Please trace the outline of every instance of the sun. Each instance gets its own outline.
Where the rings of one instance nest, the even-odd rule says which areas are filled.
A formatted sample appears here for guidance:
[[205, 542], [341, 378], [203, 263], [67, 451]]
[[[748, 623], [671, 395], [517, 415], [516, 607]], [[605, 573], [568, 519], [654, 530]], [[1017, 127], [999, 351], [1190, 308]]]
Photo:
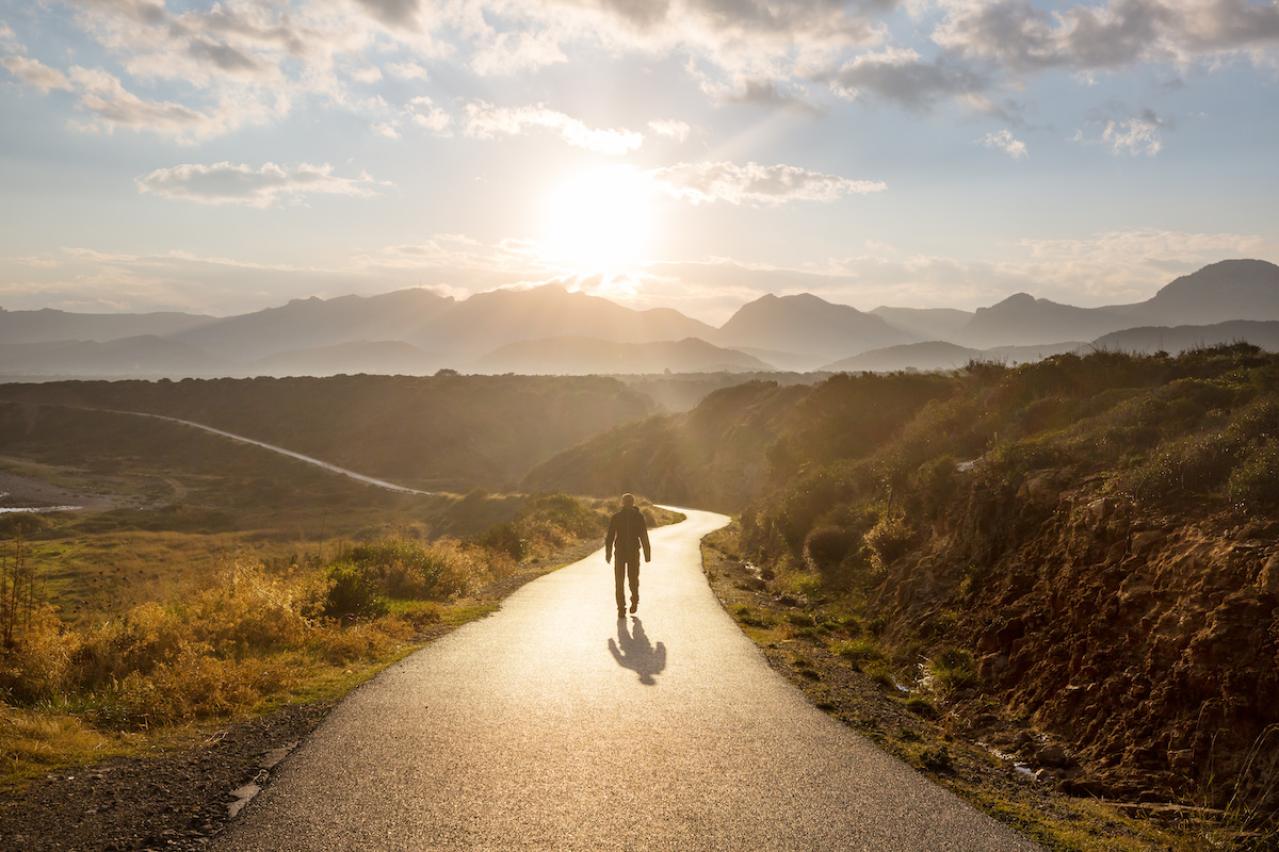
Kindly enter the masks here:
[[546, 199], [542, 245], [547, 261], [569, 268], [577, 274], [615, 274], [627, 271], [648, 261], [653, 220], [653, 188], [651, 178], [631, 166], [613, 165], [576, 172], [557, 185]]

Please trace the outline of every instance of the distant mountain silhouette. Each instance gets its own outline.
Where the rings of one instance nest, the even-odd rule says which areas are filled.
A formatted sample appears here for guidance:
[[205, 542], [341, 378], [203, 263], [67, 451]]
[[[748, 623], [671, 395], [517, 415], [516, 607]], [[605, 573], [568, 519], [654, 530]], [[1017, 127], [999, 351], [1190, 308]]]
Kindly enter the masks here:
[[1213, 263], [1191, 274], [1180, 277], [1163, 287], [1150, 299], [1144, 302], [1106, 309], [1140, 320], [1143, 325], [1206, 325], [1237, 319], [1260, 320], [1279, 320], [1279, 266], [1262, 260], [1240, 259]]
[[562, 337], [507, 344], [475, 362], [473, 368], [480, 372], [495, 373], [518, 372], [547, 375], [560, 374], [619, 374], [677, 372], [745, 372], [770, 370], [771, 366], [748, 354], [715, 346], [697, 338], [688, 338], [678, 341], [643, 343], [622, 343], [582, 337]]
[[1131, 324], [1130, 319], [1119, 313], [1103, 309], [1081, 308], [1034, 297], [1025, 293], [1018, 293], [992, 306], [978, 309], [972, 318], [956, 335], [959, 342], [984, 348], [1002, 345], [1019, 345], [1070, 340], [1090, 340], [1100, 335], [1126, 327]]
[[152, 335], [145, 335], [106, 341], [62, 341], [0, 344], [0, 375], [15, 376], [91, 376], [102, 377], [135, 375], [146, 376], [169, 374], [198, 376], [225, 372], [230, 365], [189, 344]]
[[371, 340], [410, 340], [427, 337], [431, 321], [455, 304], [454, 300], [423, 289], [409, 289], [368, 297], [352, 295], [329, 299], [311, 298], [293, 300], [282, 306], [215, 320], [174, 335], [175, 339], [198, 346], [212, 353], [246, 363], [278, 353]]
[[691, 337], [706, 339], [716, 331], [713, 327], [668, 308], [635, 310], [596, 296], [570, 291], [559, 285], [545, 285], [540, 287], [518, 290], [496, 290], [471, 296], [437, 317], [428, 334], [432, 349], [477, 357], [509, 343], [563, 337], [591, 337], [603, 340], [632, 343], [682, 340]]
[[712, 340], [720, 345], [734, 347], [744, 346], [804, 355], [821, 356], [828, 360], [847, 356], [873, 348], [915, 341], [916, 337], [891, 325], [881, 317], [844, 305], [832, 304], [810, 293], [788, 296], [766, 295], [741, 307], [721, 328]]
[[[668, 308], [638, 310], [558, 285], [489, 291], [459, 301], [421, 288], [370, 296], [297, 299], [279, 307], [223, 318], [174, 313], [138, 314], [77, 314], [53, 310], [0, 312], [0, 339], [4, 344], [59, 343], [54, 349], [0, 349], [0, 373], [103, 375], [109, 370], [136, 375], [207, 375], [212, 371], [235, 375], [254, 371], [316, 373], [375, 371], [426, 372], [444, 366], [466, 369], [491, 356], [484, 369], [519, 371], [630, 371], [647, 367], [624, 366], [619, 353], [625, 351], [635, 365], [670, 364], [672, 369], [813, 370], [866, 353], [867, 358], [836, 369], [923, 369], [969, 355], [933, 347], [878, 353], [873, 350], [926, 342], [945, 342], [1002, 360], [1017, 361], [1038, 357], [1031, 352], [991, 350], [1023, 346], [1045, 352], [1061, 342], [1094, 340], [1127, 329], [1207, 325], [1236, 320], [1279, 321], [1279, 266], [1262, 260], [1226, 260], [1173, 280], [1148, 301], [1086, 309], [1020, 293], [971, 313], [950, 309], [880, 307], [868, 313], [809, 294], [764, 296], [743, 306], [719, 329]], [[165, 351], [155, 342], [133, 342], [95, 359], [90, 348], [68, 348], [67, 341], [102, 342], [149, 336], [190, 347]], [[1243, 327], [1242, 336], [1266, 346], [1263, 329]], [[667, 348], [619, 349], [611, 344], [659, 344]], [[548, 340], [578, 338], [578, 343], [549, 346]], [[689, 339], [723, 350], [694, 349]], [[519, 353], [534, 360], [520, 365]], [[529, 341], [530, 346], [498, 350]]]
[[987, 361], [1012, 365], [1040, 360], [1049, 356], [1077, 350], [1089, 344], [1078, 341], [1039, 345], [1009, 346], [978, 349], [940, 341], [921, 342], [873, 350], [823, 366], [822, 372], [887, 372], [899, 370], [918, 370], [922, 371], [947, 370], [963, 367], [970, 361]]
[[946, 308], [916, 308], [881, 306], [873, 309], [870, 313], [881, 317], [891, 325], [915, 337], [925, 341], [952, 339], [973, 317], [973, 312]]
[[280, 376], [320, 376], [361, 373], [395, 375], [424, 375], [437, 369], [440, 359], [411, 344], [398, 341], [360, 341], [283, 352], [268, 356], [255, 362], [247, 372]]
[[95, 341], [100, 342], [147, 335], [167, 335], [214, 321], [213, 317], [184, 313], [168, 312], [132, 314], [76, 313], [52, 309], [7, 311], [0, 307], [0, 341], [10, 344], [79, 341]]
[[1099, 338], [1092, 343], [1096, 348], [1149, 354], [1160, 350], [1175, 354], [1192, 348], [1239, 342], [1248, 342], [1270, 351], [1279, 351], [1279, 321], [1256, 321], [1235, 320], [1207, 325], [1156, 326], [1132, 328], [1112, 333]]
[[1146, 326], [1210, 324], [1234, 319], [1279, 320], [1279, 265], [1257, 260], [1228, 260], [1208, 265], [1195, 273], [1177, 278], [1144, 302], [1095, 308], [1078, 308], [1019, 293], [991, 307], [978, 309], [970, 322], [949, 339], [962, 344], [984, 348], [1000, 345], [1037, 343], [1064, 340], [1088, 340], [1123, 329]]

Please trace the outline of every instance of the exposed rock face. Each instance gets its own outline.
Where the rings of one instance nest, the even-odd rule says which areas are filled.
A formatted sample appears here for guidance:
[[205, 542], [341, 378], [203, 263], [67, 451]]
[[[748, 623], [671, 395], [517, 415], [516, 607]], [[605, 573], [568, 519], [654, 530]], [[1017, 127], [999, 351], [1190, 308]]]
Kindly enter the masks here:
[[[1007, 709], [1062, 740], [1084, 770], [1072, 783], [1090, 791], [1140, 799], [1195, 798], [1220, 808], [1236, 793], [1253, 802], [1268, 795], [1271, 807], [1279, 806], [1273, 783], [1279, 768], [1279, 675], [1279, 521], [1241, 526], [1226, 515], [1189, 522], [1177, 517], [1154, 517], [1119, 496], [1102, 496], [1096, 483], [1065, 493], [1055, 491], [1056, 473], [1045, 471], [1029, 477], [1018, 492], [975, 482], [966, 496], [966, 506], [932, 534], [930, 547], [916, 558], [899, 561], [880, 584], [881, 600], [893, 599], [901, 609], [893, 629], [905, 633], [944, 609], [959, 613], [952, 640], [974, 650], [984, 690], [1002, 700]], [[1067, 765], [1067, 752], [1040, 755], [1042, 765]]]

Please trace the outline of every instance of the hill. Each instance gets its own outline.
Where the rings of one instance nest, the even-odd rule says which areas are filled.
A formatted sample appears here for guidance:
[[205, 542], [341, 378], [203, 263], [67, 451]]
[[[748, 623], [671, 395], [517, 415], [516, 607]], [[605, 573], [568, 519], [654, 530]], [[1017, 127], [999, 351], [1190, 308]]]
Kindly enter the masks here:
[[558, 452], [620, 424], [645, 417], [656, 409], [652, 401], [613, 379], [588, 377], [503, 377], [439, 375], [430, 377], [384, 376], [341, 376], [325, 378], [190, 379], [181, 381], [56, 382], [0, 385], [0, 401], [44, 403], [161, 414], [190, 420], [284, 447], [366, 474], [425, 489], [460, 490], [502, 487], [519, 481], [529, 469]]
[[357, 341], [282, 352], [260, 359], [251, 366], [248, 372], [279, 376], [326, 376], [344, 374], [424, 375], [437, 369], [437, 360], [418, 347], [399, 341]]
[[985, 363], [953, 374], [838, 375], [813, 387], [758, 384], [713, 393], [694, 411], [626, 426], [553, 458], [530, 473], [528, 481], [606, 492], [641, 482], [657, 498], [699, 501], [741, 511], [740, 559], [756, 566], [761, 601], [778, 610], [775, 622], [744, 606], [738, 619], [800, 649], [817, 623], [836, 651], [898, 695], [899, 687], [974, 738], [1007, 752], [1063, 789], [1083, 796], [1243, 808], [1242, 824], [1273, 829], [1279, 756], [1267, 743], [1279, 719], [1279, 677], [1272, 662], [1279, 651], [1279, 529], [1274, 520], [1279, 503], [1279, 357], [1242, 344], [1169, 357], [1104, 353], [1059, 356], [1014, 368]]
[[196, 376], [213, 374], [227, 369], [226, 363], [191, 345], [153, 335], [98, 341], [64, 341], [13, 343], [0, 343], [0, 375], [18, 376], [63, 375], [110, 377], [115, 376], [172, 374]]
[[1089, 344], [1076, 341], [1055, 344], [993, 347], [989, 349], [976, 349], [939, 341], [932, 341], [873, 350], [824, 366], [822, 370], [828, 372], [856, 372], [860, 371], [889, 372], [897, 370], [948, 370], [960, 368], [973, 361], [1015, 364], [1036, 361], [1054, 355], [1075, 351]]
[[0, 308], [0, 341], [13, 344], [70, 341], [84, 341], [103, 342], [124, 338], [151, 335], [166, 335], [188, 330], [213, 320], [213, 317], [177, 312], [167, 312], [132, 314], [75, 313], [52, 309], [9, 311]]
[[363, 341], [406, 341], [428, 337], [430, 322], [455, 304], [453, 300], [424, 289], [409, 289], [368, 297], [352, 295], [329, 299], [311, 298], [293, 300], [282, 306], [215, 320], [175, 334], [176, 339], [245, 365], [272, 355]]
[[496, 290], [473, 295], [439, 317], [428, 332], [432, 347], [466, 360], [482, 356], [505, 344], [524, 341], [569, 337], [589, 337], [623, 343], [635, 343], [680, 340], [692, 337], [706, 339], [714, 332], [713, 328], [671, 309], [635, 310], [596, 296], [570, 291], [558, 284], [525, 289]]
[[1151, 299], [1136, 304], [1106, 309], [1119, 312], [1138, 320], [1144, 325], [1178, 325], [1213, 324], [1230, 320], [1279, 320], [1279, 266], [1265, 261], [1248, 259], [1223, 260], [1204, 267], [1194, 273], [1180, 277], [1161, 288]]
[[972, 318], [958, 333], [959, 342], [981, 348], [1008, 345], [1039, 344], [1070, 340], [1091, 340], [1101, 335], [1129, 326], [1132, 320], [1126, 315], [1101, 309], [1080, 308], [1037, 298], [1025, 293], [1018, 293], [990, 307], [978, 309]]
[[1208, 325], [1158, 326], [1125, 329], [1099, 338], [1093, 342], [1094, 346], [1101, 349], [1149, 354], [1160, 351], [1177, 353], [1196, 348], [1243, 342], [1250, 343], [1268, 351], [1279, 351], [1279, 321], [1253, 321], [1235, 320]]
[[541, 375], [644, 374], [669, 372], [688, 373], [766, 371], [771, 367], [757, 358], [744, 353], [715, 346], [697, 338], [649, 343], [623, 343], [584, 337], [564, 337], [507, 344], [475, 362], [472, 368], [483, 373], [515, 373]]
[[974, 312], [954, 309], [936, 308], [916, 308], [881, 306], [869, 312], [885, 319], [889, 324], [921, 340], [947, 340], [953, 338], [972, 318]]
[[812, 356], [816, 362], [812, 366], [869, 349], [915, 341], [913, 335], [892, 326], [881, 317], [859, 311], [849, 306], [833, 304], [810, 293], [780, 297], [768, 294], [739, 308], [711, 340], [720, 345], [734, 347], [742, 346]]

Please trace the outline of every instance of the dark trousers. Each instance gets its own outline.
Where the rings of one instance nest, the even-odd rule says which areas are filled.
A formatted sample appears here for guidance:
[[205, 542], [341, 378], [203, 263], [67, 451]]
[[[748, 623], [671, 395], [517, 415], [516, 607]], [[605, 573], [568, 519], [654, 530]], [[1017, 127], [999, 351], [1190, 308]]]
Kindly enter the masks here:
[[615, 573], [615, 585], [616, 601], [619, 611], [626, 608], [626, 599], [624, 589], [624, 579], [628, 579], [631, 592], [631, 599], [633, 603], [638, 601], [639, 593], [639, 579], [640, 557], [639, 553], [625, 554], [619, 551], [615, 555], [614, 569]]

